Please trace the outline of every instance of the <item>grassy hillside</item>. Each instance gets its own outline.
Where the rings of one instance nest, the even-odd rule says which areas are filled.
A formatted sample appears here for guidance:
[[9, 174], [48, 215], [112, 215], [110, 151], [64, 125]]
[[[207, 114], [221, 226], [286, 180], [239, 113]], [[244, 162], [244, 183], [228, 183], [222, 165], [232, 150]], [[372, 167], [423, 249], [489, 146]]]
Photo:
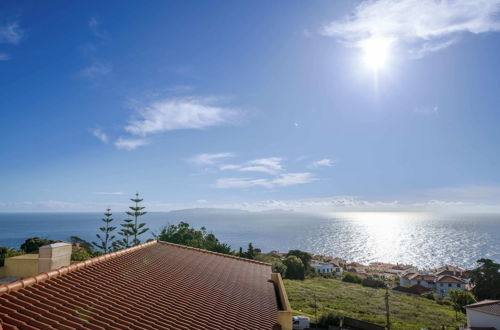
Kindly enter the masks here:
[[[318, 305], [318, 317], [323, 313], [331, 311], [347, 316], [375, 323], [381, 325], [385, 325], [385, 304], [384, 299], [385, 289], [376, 289], [365, 287], [359, 284], [346, 283], [336, 279], [328, 279], [320, 277], [302, 281], [285, 279], [284, 282], [294, 314], [307, 315], [314, 321], [314, 292], [316, 293]], [[462, 323], [466, 324], [465, 315], [459, 314], [459, 321], [455, 321], [455, 313], [451, 307], [446, 305], [441, 305], [432, 300], [395, 294], [391, 293], [390, 298], [391, 320], [393, 329], [403, 330], [410, 329], [414, 330], [426, 327], [430, 329], [441, 329], [442, 324], [448, 329], [458, 328], [458, 324]]]

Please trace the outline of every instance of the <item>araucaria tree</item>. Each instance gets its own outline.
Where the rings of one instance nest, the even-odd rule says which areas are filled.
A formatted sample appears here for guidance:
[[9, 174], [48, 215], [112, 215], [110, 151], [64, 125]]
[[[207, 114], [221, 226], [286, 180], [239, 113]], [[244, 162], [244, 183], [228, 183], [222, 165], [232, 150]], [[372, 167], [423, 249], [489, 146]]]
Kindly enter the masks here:
[[143, 199], [140, 199], [138, 193], [136, 193], [136, 198], [132, 198], [131, 201], [135, 203], [135, 206], [131, 206], [129, 207], [131, 211], [126, 212], [129, 216], [133, 218], [134, 222], [130, 223], [129, 230], [130, 237], [132, 238], [132, 245], [137, 245], [141, 243], [140, 239], [138, 237], [150, 229], [145, 227], [146, 223], [138, 223], [138, 218], [146, 214], [148, 212], [143, 211], [145, 207], [139, 205], [139, 203], [143, 201]]
[[116, 237], [111, 233], [117, 228], [110, 225], [113, 220], [112, 214], [110, 209], [106, 209], [106, 211], [104, 214], [105, 217], [101, 220], [106, 224], [98, 229], [103, 233], [101, 234], [96, 234], [97, 239], [98, 237], [99, 242], [92, 242], [93, 245], [100, 249], [105, 253], [110, 252], [112, 247], [114, 246], [113, 241]]
[[123, 248], [127, 248], [131, 246], [131, 243], [130, 238], [132, 234], [131, 232], [131, 228], [133, 225], [133, 219], [128, 218], [123, 220], [123, 223], [119, 224], [122, 228], [121, 229], [118, 233], [122, 238], [114, 242], [113, 247], [116, 250]]

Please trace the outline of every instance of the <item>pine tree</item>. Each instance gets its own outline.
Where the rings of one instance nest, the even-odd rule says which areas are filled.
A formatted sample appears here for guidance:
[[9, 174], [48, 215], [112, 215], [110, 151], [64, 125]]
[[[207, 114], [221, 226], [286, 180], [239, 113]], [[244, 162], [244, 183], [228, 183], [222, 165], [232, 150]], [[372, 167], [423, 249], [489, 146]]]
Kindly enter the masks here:
[[114, 242], [115, 236], [111, 233], [117, 228], [110, 225], [114, 218], [111, 218], [112, 214], [110, 209], [106, 209], [106, 211], [104, 214], [105, 218], [102, 218], [102, 220], [105, 224], [105, 226], [98, 229], [102, 232], [102, 237], [100, 234], [96, 234], [96, 236], [100, 241], [99, 243], [95, 242], [92, 242], [93, 245], [100, 249], [105, 253], [111, 252], [111, 247], [114, 246]]
[[131, 223], [129, 229], [130, 236], [133, 237], [132, 241], [132, 245], [137, 245], [141, 243], [140, 239], [138, 237], [150, 229], [145, 227], [146, 223], [138, 223], [138, 218], [146, 214], [148, 212], [142, 211], [145, 207], [139, 205], [139, 203], [143, 201], [143, 199], [140, 199], [138, 193], [136, 193], [136, 198], [132, 198], [131, 201], [135, 203], [135, 206], [131, 206], [129, 207], [131, 211], [126, 212], [129, 216], [134, 218], [134, 224]]
[[131, 246], [130, 238], [132, 234], [131, 228], [134, 227], [132, 223], [133, 219], [128, 218], [123, 220], [123, 223], [119, 225], [123, 228], [117, 233], [123, 237], [120, 240], [116, 241], [114, 245], [113, 246], [114, 250], [118, 250], [122, 248], [127, 248]]

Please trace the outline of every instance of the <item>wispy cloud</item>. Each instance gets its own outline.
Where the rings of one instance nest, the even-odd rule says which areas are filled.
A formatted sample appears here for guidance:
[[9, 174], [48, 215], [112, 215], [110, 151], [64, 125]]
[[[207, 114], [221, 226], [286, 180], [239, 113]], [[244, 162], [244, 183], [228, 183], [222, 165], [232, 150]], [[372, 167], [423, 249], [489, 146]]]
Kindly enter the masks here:
[[129, 150], [133, 150], [137, 148], [148, 144], [149, 142], [148, 140], [140, 138], [127, 138], [119, 137], [114, 143], [114, 144], [118, 149]]
[[124, 193], [120, 191], [116, 192], [94, 192], [94, 194], [99, 195], [123, 195]]
[[284, 170], [282, 163], [282, 159], [278, 157], [271, 157], [267, 158], [262, 158], [248, 161], [242, 164], [237, 165], [233, 164], [229, 164], [221, 165], [220, 168], [222, 170], [231, 170], [245, 172], [257, 172], [266, 173], [272, 175], [278, 174]]
[[23, 31], [20, 27], [18, 22], [14, 22], [3, 25], [0, 25], [0, 43], [3, 43], [18, 44], [21, 40], [23, 36]]
[[327, 158], [325, 158], [323, 159], [312, 162], [309, 167], [312, 168], [329, 167], [333, 166], [335, 162]]
[[410, 49], [410, 53], [416, 57], [421, 57], [428, 53], [443, 49], [453, 44], [459, 34], [465, 32], [477, 34], [493, 31], [500, 31], [500, 0], [463, 0], [447, 1], [425, 0], [382, 0], [378, 1], [364, 1], [359, 4], [351, 15], [342, 20], [332, 22], [324, 26], [321, 32], [326, 35], [337, 37], [351, 46], [361, 46], [362, 42], [370, 38], [389, 38], [408, 45]]
[[97, 138], [104, 143], [106, 143], [110, 140], [109, 139], [106, 133], [101, 130], [102, 129], [97, 128], [97, 129], [92, 130], [92, 134]]
[[88, 24], [89, 28], [94, 35], [95, 36], [101, 39], [106, 39], [107, 37], [107, 35], [105, 31], [100, 27], [102, 25], [97, 17], [91, 17], [88, 22]]
[[265, 178], [254, 179], [248, 178], [220, 178], [215, 182], [214, 187], [224, 189], [229, 188], [246, 188], [259, 186], [267, 188], [283, 187], [301, 184], [309, 183], [317, 179], [315, 177], [312, 173], [306, 172], [302, 173], [287, 173], [281, 174], [274, 178], [269, 179]]
[[132, 134], [141, 136], [173, 130], [190, 129], [202, 129], [210, 127], [236, 123], [241, 114], [236, 110], [215, 104], [215, 99], [190, 97], [192, 98], [172, 98], [154, 102], [139, 110], [135, 118], [130, 119], [128, 124], [125, 128], [126, 131]]
[[5, 53], [0, 53], [0, 61], [6, 61], [11, 59], [11, 56], [9, 54]]
[[211, 165], [213, 165], [217, 163], [221, 160], [226, 159], [232, 157], [234, 157], [234, 154], [229, 152], [224, 152], [222, 153], [204, 153], [196, 155], [193, 157], [189, 159], [189, 161], [196, 164], [200, 166]]
[[93, 62], [87, 66], [82, 69], [79, 73], [79, 75], [83, 77], [92, 79], [95, 78], [108, 75], [112, 72], [112, 70], [111, 65], [100, 62]]

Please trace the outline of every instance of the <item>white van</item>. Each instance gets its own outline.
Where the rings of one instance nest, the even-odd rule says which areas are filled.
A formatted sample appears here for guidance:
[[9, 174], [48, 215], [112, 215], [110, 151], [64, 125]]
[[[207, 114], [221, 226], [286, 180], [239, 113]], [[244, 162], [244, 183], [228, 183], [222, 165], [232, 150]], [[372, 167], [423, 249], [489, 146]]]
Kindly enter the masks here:
[[310, 320], [308, 317], [302, 316], [293, 316], [293, 328], [294, 330], [297, 329], [303, 330], [304, 329], [309, 329], [310, 325]]

